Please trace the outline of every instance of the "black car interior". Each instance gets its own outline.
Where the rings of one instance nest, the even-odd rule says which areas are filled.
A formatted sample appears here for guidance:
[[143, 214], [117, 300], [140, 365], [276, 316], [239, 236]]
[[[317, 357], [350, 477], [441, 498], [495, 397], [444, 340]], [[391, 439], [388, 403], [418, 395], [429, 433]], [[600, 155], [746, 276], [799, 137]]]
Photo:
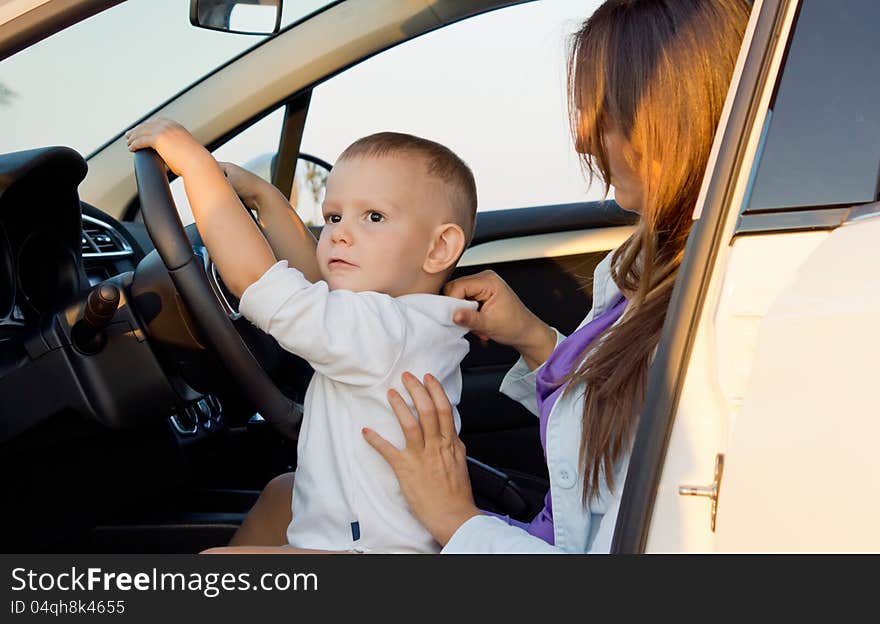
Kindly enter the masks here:
[[[3, 552], [193, 552], [226, 543], [268, 480], [296, 466], [296, 442], [280, 431], [271, 406], [260, 405], [239, 371], [230, 374], [229, 352], [217, 348], [199, 304], [212, 307], [259, 370], [296, 419], [312, 371], [309, 366], [224, 306], [235, 300], [216, 277], [194, 225], [185, 228], [184, 244], [165, 251], [145, 209], [144, 221], [119, 221], [78, 199], [77, 188], [88, 168], [80, 155], [68, 148], [57, 147], [0, 155], [0, 453]], [[548, 485], [535, 416], [496, 391], [505, 372], [516, 359], [514, 350], [473, 339], [463, 366], [462, 428], [477, 505], [525, 521], [541, 509]], [[556, 258], [541, 258], [459, 268], [455, 277], [491, 268], [502, 275], [532, 310], [566, 334], [577, 326], [591, 302], [589, 278], [604, 252]], [[609, 202], [480, 213], [475, 243], [534, 234], [631, 224], [634, 218]], [[176, 252], [190, 254], [195, 276], [211, 287], [195, 305], [174, 275]]]

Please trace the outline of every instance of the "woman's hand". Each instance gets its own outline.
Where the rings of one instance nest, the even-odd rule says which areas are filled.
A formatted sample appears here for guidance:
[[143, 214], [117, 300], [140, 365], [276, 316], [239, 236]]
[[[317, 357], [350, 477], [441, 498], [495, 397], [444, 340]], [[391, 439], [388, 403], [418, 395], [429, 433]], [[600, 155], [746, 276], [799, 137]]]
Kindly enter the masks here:
[[269, 196], [278, 196], [283, 202], [285, 207], [289, 209], [289, 205], [276, 187], [257, 175], [237, 165], [227, 162], [220, 162], [219, 164], [229, 182], [246, 207], [259, 213], [267, 202]]
[[170, 170], [176, 175], [187, 178], [194, 169], [205, 166], [216, 166], [213, 157], [183, 126], [169, 119], [159, 118], [141, 123], [125, 133], [128, 149], [133, 152], [141, 149], [152, 148], [160, 155]]
[[403, 373], [402, 380], [412, 399], [418, 415], [417, 420], [399, 393], [389, 389], [388, 399], [405, 435], [406, 445], [402, 451], [373, 431], [365, 428], [362, 432], [367, 442], [388, 462], [395, 473], [411, 510], [440, 545], [444, 547], [453, 534], [465, 521], [481, 513], [474, 502], [467, 469], [465, 447], [456, 433], [451, 405], [440, 383], [432, 375], [426, 375], [424, 386], [411, 373]]
[[477, 301], [480, 305], [478, 310], [460, 309], [455, 312], [453, 319], [455, 323], [466, 327], [483, 340], [491, 339], [501, 344], [512, 346], [519, 351], [530, 368], [534, 369], [545, 361], [556, 347], [556, 333], [527, 308], [503, 279], [493, 271], [484, 271], [475, 275], [463, 277], [448, 283], [443, 292], [448, 296]]

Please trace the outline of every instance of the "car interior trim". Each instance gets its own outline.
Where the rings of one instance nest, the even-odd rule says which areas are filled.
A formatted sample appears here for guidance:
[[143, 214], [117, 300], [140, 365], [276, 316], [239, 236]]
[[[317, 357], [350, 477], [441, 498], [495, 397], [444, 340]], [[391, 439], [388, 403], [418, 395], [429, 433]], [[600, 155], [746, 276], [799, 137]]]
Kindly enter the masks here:
[[272, 184], [281, 191], [285, 198], [289, 200], [293, 191], [297, 157], [299, 153], [312, 93], [310, 89], [300, 94], [288, 102], [285, 107], [285, 115], [279, 139], [278, 151], [272, 176]]
[[597, 229], [534, 235], [488, 242], [472, 247], [465, 252], [457, 266], [462, 267], [532, 259], [540, 257], [551, 258], [605, 251], [615, 248], [625, 241], [634, 230], [634, 226], [618, 226]]
[[[109, 224], [93, 217], [83, 214], [81, 218], [85, 222], [98, 226], [110, 232], [114, 239], [122, 248], [120, 251], [109, 251], [87, 252], [83, 251], [82, 258], [115, 258], [132, 256], [134, 252], [132, 248], [122, 234]], [[87, 236], [84, 229], [83, 236]]]
[[177, 414], [174, 414], [169, 417], [169, 421], [177, 433], [181, 435], [195, 435], [198, 431], [198, 422], [192, 422], [189, 427], [182, 424], [180, 418]]
[[851, 210], [844, 224], [875, 218], [880, 216], [880, 201], [871, 203], [865, 204], [856, 207]]
[[[62, 4], [56, 2], [26, 3], [19, 3], [4, 8], [4, 13], [0, 14], [0, 52], [0, 61], [51, 35], [60, 31], [67, 27], [124, 1], [125, 0], [71, 0]], [[14, 17], [8, 19], [5, 11], [13, 12]]]
[[220, 285], [221, 280], [214, 262], [210, 258], [206, 247], [201, 246], [196, 249], [196, 254], [200, 256], [204, 261], [206, 274], [211, 287], [225, 311], [232, 321], [241, 317], [241, 315], [228, 299]]
[[696, 212], [700, 217], [693, 226], [679, 271], [656, 353], [649, 374], [646, 396], [636, 433], [611, 548], [611, 553], [642, 553], [646, 549], [655, 501], [676, 411], [694, 339], [720, 249], [727, 248], [740, 206], [736, 201], [744, 192], [763, 122], [763, 114], [770, 100], [798, 4], [797, 0], [758, 0], [755, 4], [741, 52], [742, 72], [728, 96], [730, 111], [727, 125], [719, 130], [715, 141], [721, 141], [713, 168], [708, 170], [703, 204]]
[[46, 4], [49, 0], [9, 0], [0, 6], [0, 25], [4, 24], [42, 5]]
[[780, 232], [824, 230], [832, 230], [838, 227], [848, 220], [853, 208], [849, 207], [837, 207], [833, 208], [812, 209], [753, 214], [742, 214], [738, 219], [734, 236]]

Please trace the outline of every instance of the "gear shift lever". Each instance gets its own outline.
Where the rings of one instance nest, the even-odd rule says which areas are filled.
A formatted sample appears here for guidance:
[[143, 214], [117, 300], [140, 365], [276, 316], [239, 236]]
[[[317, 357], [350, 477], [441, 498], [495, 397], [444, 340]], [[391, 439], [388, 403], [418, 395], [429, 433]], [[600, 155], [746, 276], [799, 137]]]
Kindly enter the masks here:
[[72, 342], [77, 349], [88, 354], [97, 353], [103, 347], [105, 340], [104, 330], [113, 318], [119, 303], [120, 293], [117, 286], [108, 282], [101, 282], [89, 294], [82, 319], [73, 326], [71, 334]]

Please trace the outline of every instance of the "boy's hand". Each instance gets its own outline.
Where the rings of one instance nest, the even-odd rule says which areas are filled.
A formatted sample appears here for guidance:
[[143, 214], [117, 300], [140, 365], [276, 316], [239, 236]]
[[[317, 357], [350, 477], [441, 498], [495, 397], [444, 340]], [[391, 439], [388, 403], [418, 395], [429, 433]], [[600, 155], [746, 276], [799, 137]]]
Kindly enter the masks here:
[[172, 172], [181, 177], [186, 177], [192, 169], [214, 160], [210, 153], [181, 125], [171, 120], [159, 118], [141, 123], [125, 133], [129, 150], [133, 152], [145, 148], [151, 148], [155, 149]]
[[173, 172], [184, 179], [184, 185], [198, 230], [226, 285], [236, 297], [240, 298], [245, 290], [270, 268], [276, 260], [268, 243], [251, 217], [242, 206], [213, 156], [180, 125], [167, 119], [154, 119], [138, 125], [125, 134], [130, 151], [148, 148], [154, 148]]
[[220, 166], [236, 193], [248, 209], [259, 211], [267, 194], [280, 194], [274, 186], [257, 175], [241, 167], [229, 162], [219, 162]]
[[276, 187], [257, 175], [243, 168], [228, 162], [222, 162], [218, 164], [225, 175], [226, 179], [245, 206], [249, 209], [256, 212], [258, 221], [276, 257], [280, 259], [287, 259], [290, 266], [299, 269], [309, 281], [315, 282], [322, 278], [316, 255], [317, 240], [304, 224], [284, 194]]

